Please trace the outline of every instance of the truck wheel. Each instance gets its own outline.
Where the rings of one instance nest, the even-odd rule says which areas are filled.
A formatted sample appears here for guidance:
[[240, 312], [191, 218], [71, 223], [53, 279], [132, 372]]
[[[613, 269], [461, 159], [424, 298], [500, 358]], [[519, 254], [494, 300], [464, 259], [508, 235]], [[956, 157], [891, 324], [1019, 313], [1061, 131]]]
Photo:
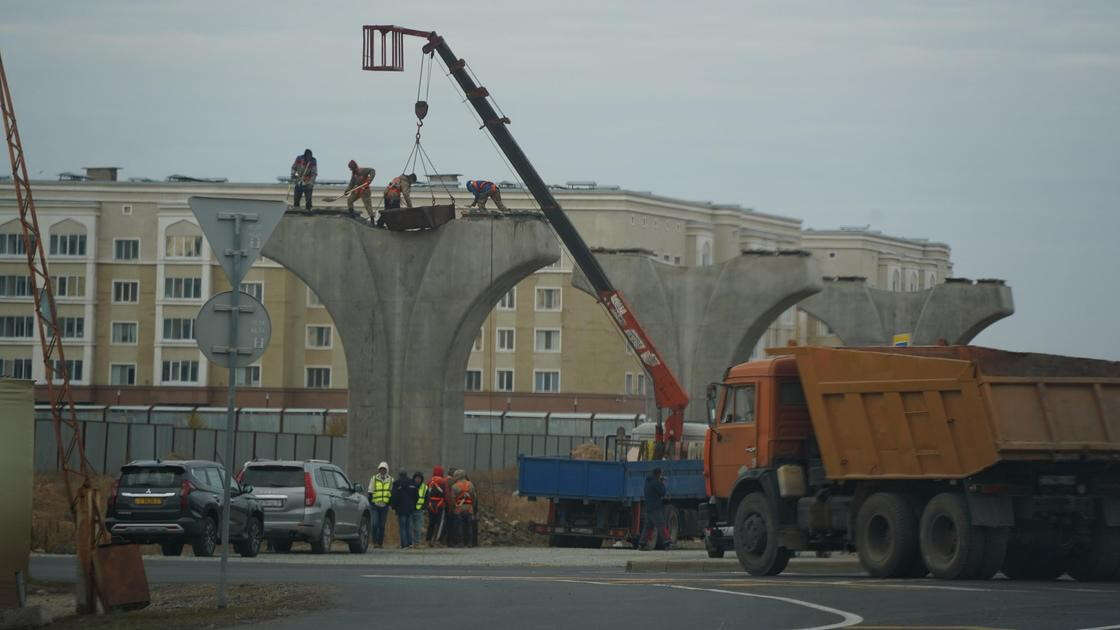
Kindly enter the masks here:
[[786, 567], [791, 555], [790, 551], [779, 545], [777, 516], [769, 501], [763, 493], [755, 492], [745, 497], [738, 506], [734, 524], [734, 543], [737, 557], [745, 570], [752, 575], [761, 576], [777, 575]]
[[1069, 559], [1056, 548], [1017, 544], [1011, 543], [1008, 548], [1001, 570], [1009, 579], [1018, 580], [1042, 580], [1047, 581], [1056, 579], [1065, 573]]
[[874, 493], [864, 501], [857, 515], [855, 538], [860, 562], [872, 577], [886, 578], [907, 576], [918, 560], [918, 523], [910, 500], [902, 494], [887, 492]]
[[1093, 530], [1092, 540], [1089, 547], [1071, 558], [1069, 566], [1069, 574], [1079, 581], [1102, 581], [1112, 579], [1120, 567], [1120, 527], [1109, 527], [1104, 524], [1103, 519], [1099, 519]]
[[943, 579], [966, 579], [978, 575], [983, 562], [985, 537], [982, 528], [973, 526], [964, 497], [960, 494], [947, 492], [936, 495], [926, 506], [921, 517], [919, 529], [919, 545], [925, 565], [934, 576]]
[[982, 528], [984, 536], [983, 555], [981, 562], [972, 578], [983, 580], [990, 579], [999, 571], [1005, 560], [1010, 536], [1010, 528], [1002, 527], [992, 527], [990, 528]]

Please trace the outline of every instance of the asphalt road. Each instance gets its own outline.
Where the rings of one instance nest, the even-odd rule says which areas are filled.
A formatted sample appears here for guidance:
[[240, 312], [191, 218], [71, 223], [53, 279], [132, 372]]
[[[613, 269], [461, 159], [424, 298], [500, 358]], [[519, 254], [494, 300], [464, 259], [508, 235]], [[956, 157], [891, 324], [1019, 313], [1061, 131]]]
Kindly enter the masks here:
[[[868, 578], [851, 565], [795, 569], [774, 578], [753, 578], [737, 571], [717, 573], [627, 573], [624, 566], [425, 566], [422, 555], [411, 565], [379, 563], [377, 553], [361, 557], [362, 563], [332, 563], [316, 556], [288, 557], [281, 564], [267, 557], [231, 562], [231, 580], [242, 582], [333, 582], [341, 591], [334, 607], [309, 616], [269, 622], [270, 629], [452, 627], [456, 629], [565, 628], [628, 630], [712, 628], [969, 627], [978, 628], [1120, 628], [1120, 583], [1085, 584], [1066, 580], [1053, 582], [901, 580], [881, 580]], [[149, 580], [154, 583], [216, 580], [217, 560], [149, 557], [145, 559]], [[74, 580], [74, 560], [69, 557], [35, 556], [32, 562], [32, 577], [42, 580]], [[487, 550], [475, 550], [483, 558]]]

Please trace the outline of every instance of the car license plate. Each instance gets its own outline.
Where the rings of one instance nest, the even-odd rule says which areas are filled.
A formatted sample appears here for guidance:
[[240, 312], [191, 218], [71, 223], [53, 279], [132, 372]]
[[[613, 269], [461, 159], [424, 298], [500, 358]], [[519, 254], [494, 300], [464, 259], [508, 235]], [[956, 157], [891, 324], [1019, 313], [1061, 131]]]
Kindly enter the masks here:
[[134, 504], [139, 505], [161, 505], [163, 501], [162, 498], [152, 497], [139, 497], [134, 499]]
[[268, 508], [279, 508], [283, 507], [284, 499], [261, 499], [260, 502], [262, 506]]

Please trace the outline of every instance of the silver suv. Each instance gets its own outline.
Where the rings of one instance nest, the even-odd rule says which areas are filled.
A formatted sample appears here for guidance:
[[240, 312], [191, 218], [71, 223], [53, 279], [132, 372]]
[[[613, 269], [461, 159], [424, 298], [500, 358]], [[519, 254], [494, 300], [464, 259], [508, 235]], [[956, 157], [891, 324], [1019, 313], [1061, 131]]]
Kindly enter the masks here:
[[264, 537], [274, 551], [289, 552], [294, 540], [310, 542], [314, 554], [328, 553], [332, 540], [346, 540], [352, 553], [365, 553], [369, 547], [372, 517], [365, 487], [351, 482], [339, 467], [325, 460], [254, 460], [245, 463], [239, 478], [242, 483], [254, 486], [253, 494], [264, 510]]

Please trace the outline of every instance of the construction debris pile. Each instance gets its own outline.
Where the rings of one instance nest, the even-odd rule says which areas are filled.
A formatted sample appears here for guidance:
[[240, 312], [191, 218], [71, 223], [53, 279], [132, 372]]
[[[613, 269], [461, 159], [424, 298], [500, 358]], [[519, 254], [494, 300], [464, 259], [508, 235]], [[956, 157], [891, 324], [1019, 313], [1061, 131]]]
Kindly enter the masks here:
[[479, 508], [478, 519], [478, 537], [480, 546], [543, 546], [546, 541], [544, 537], [533, 534], [528, 529], [528, 522], [516, 520], [505, 520], [498, 517], [494, 509], [483, 506]]

